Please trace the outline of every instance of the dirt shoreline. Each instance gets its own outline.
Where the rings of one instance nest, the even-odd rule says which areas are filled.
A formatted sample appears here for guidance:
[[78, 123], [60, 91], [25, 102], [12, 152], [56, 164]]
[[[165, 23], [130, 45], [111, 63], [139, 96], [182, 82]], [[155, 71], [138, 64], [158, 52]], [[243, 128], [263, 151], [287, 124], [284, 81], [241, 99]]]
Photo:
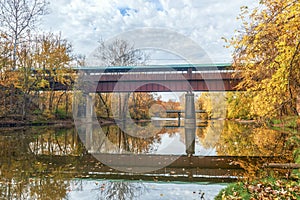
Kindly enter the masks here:
[[[49, 126], [55, 127], [59, 128], [60, 127], [70, 128], [75, 126], [75, 123], [73, 119], [59, 120], [55, 119], [55, 120], [42, 121], [38, 121], [28, 120], [24, 121], [11, 119], [6, 118], [8, 119], [0, 119], [0, 130], [3, 129], [17, 129], [29, 127]], [[113, 119], [106, 119], [100, 118], [102, 119], [98, 119], [99, 124], [104, 126], [116, 124], [116, 121]], [[144, 122], [148, 122], [151, 120], [136, 120], [135, 122], [143, 123]]]
[[[70, 127], [75, 126], [74, 120], [73, 119], [59, 120], [55, 119], [57, 120], [38, 121], [26, 120], [25, 121], [9, 119], [1, 119], [0, 122], [0, 129], [3, 128], [23, 128], [33, 126], [45, 126], [64, 127]], [[107, 125], [114, 124], [115, 122], [111, 120], [98, 119], [100, 120], [98, 120], [101, 126], [102, 125]]]

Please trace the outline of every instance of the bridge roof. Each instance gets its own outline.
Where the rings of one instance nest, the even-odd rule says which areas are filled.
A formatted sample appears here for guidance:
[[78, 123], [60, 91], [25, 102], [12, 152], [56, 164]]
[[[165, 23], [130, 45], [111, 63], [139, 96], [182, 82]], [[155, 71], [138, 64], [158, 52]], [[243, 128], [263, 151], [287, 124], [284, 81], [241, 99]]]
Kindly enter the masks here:
[[131, 71], [142, 72], [163, 71], [188, 71], [186, 70], [191, 69], [194, 71], [205, 71], [224, 70], [230, 68], [232, 64], [230, 63], [218, 63], [214, 64], [209, 63], [211, 64], [178, 64], [158, 65], [148, 65], [128, 66], [85, 66], [72, 68], [76, 70], [81, 70], [89, 72], [108, 72], [106, 73], [113, 72], [127, 72], [133, 70]]

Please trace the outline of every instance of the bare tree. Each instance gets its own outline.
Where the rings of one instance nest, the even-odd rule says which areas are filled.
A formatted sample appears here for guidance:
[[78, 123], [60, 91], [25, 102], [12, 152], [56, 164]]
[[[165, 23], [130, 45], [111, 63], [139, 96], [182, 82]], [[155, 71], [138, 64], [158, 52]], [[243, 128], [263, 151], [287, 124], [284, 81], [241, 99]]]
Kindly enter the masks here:
[[40, 16], [47, 14], [47, 8], [48, 2], [45, 0], [0, 0], [0, 25], [1, 25], [0, 29], [1, 33], [5, 33], [11, 41], [13, 51], [12, 54], [13, 64], [12, 69], [16, 69], [17, 53], [17, 48], [20, 43], [24, 40], [30, 30], [34, 29]]
[[[130, 44], [128, 41], [117, 39], [110, 43], [106, 43], [102, 40], [99, 41], [99, 46], [94, 53], [94, 57], [100, 65], [105, 66], [130, 66], [145, 65], [147, 60], [149, 59], [149, 55], [142, 51], [134, 48], [134, 44]], [[119, 94], [118, 102], [119, 106], [118, 112], [119, 118], [125, 120], [126, 118], [128, 100], [131, 93], [125, 93], [123, 94]], [[103, 100], [106, 99], [111, 98], [111, 94], [104, 94], [98, 93], [100, 99], [104, 106], [108, 117], [108, 111], [109, 107], [108, 102]]]
[[95, 54], [94, 55], [97, 59], [101, 61], [102, 65], [107, 66], [129, 66], [140, 65], [144, 65], [149, 58], [148, 54], [140, 50], [134, 48], [134, 45], [129, 43], [130, 42], [123, 40], [119, 39], [115, 39], [112, 43], [108, 44], [106, 43], [102, 40], [99, 41], [99, 46], [96, 50]]

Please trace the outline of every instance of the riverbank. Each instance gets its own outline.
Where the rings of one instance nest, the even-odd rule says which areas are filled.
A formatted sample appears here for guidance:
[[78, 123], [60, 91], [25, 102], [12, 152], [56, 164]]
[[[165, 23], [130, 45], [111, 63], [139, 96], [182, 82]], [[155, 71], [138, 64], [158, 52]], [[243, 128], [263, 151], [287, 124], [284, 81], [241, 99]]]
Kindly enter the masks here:
[[[296, 169], [291, 168], [288, 173], [284, 176], [276, 176], [275, 173], [266, 172], [262, 169], [258, 169], [260, 170], [255, 178], [247, 178], [236, 183], [231, 184], [227, 187], [221, 191], [215, 199], [219, 200], [236, 199], [300, 199], [300, 170], [298, 166]], [[266, 123], [269, 128], [289, 135], [286, 141], [286, 145], [288, 145], [293, 149], [293, 153], [294, 163], [298, 164], [299, 167], [300, 162], [300, 116], [289, 116], [278, 119], [273, 119]]]
[[219, 194], [214, 198], [217, 200], [241, 199], [245, 200], [250, 199], [300, 199], [300, 181], [298, 180], [278, 179], [270, 177], [265, 179], [248, 182], [248, 181], [231, 184], [224, 189], [221, 190]]
[[[49, 119], [33, 116], [28, 117], [26, 120], [21, 120], [21, 116], [9, 116], [7, 117], [1, 117], [0, 120], [0, 129], [16, 129], [23, 128], [31, 126], [44, 126], [65, 127], [71, 127], [75, 126], [74, 119], [69, 117], [70, 118], [60, 119], [54, 119], [56, 118]], [[116, 123], [115, 119], [111, 118], [98, 118], [98, 123], [102, 126], [112, 125]], [[134, 122], [139, 123], [145, 123], [150, 121], [152, 120], [134, 120]]]
[[[70, 127], [75, 126], [74, 121], [74, 119], [70, 117], [69, 118], [61, 119], [57, 119], [53, 118], [51, 119], [47, 119], [43, 117], [30, 116], [25, 120], [21, 120], [21, 116], [9, 116], [5, 117], [1, 117], [0, 120], [0, 128], [22, 128], [32, 126], [46, 126], [65, 127]], [[100, 118], [98, 121], [100, 125], [110, 125], [115, 123], [116, 122], [112, 119], [107, 119]]]

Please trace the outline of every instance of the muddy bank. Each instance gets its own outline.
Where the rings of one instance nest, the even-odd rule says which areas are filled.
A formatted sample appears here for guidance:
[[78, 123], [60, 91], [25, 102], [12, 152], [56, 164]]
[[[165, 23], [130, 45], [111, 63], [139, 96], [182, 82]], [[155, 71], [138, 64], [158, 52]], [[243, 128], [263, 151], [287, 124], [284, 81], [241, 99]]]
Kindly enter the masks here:
[[[52, 120], [52, 119], [40, 121], [26, 120], [18, 120], [7, 118], [1, 118], [0, 121], [0, 128], [16, 128], [20, 127], [39, 126], [53, 126], [60, 127], [58, 126], [65, 127], [70, 127], [75, 126], [74, 120], [73, 119], [57, 120], [58, 119]], [[107, 119], [100, 118], [98, 121], [100, 125], [112, 125], [118, 123], [113, 119]], [[150, 121], [152, 120], [134, 120], [134, 122], [139, 123], [145, 123]]]
[[[1, 118], [0, 121], [0, 128], [19, 128], [33, 126], [46, 126], [65, 127], [71, 127], [75, 126], [74, 120], [72, 119], [65, 119], [57, 120], [59, 119], [40, 120], [31, 120], [33, 119], [25, 120], [19, 120], [11, 118]], [[107, 119], [98, 119], [99, 124], [102, 125], [108, 125], [115, 124], [115, 121], [110, 119], [106, 120]]]

